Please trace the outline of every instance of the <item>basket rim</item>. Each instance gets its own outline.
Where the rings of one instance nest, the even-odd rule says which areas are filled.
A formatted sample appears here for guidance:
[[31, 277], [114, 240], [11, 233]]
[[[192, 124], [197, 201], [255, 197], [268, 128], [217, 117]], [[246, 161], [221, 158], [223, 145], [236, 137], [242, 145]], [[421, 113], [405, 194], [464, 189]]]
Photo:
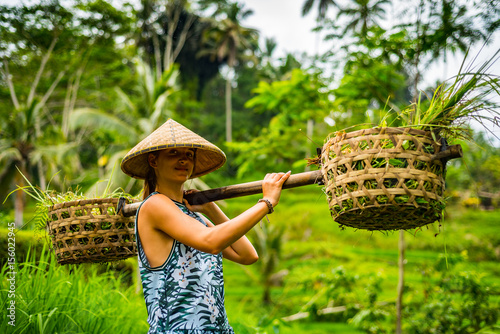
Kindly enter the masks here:
[[341, 137], [345, 138], [349, 138], [377, 133], [383, 132], [389, 134], [403, 134], [407, 133], [407, 134], [424, 136], [432, 138], [432, 132], [424, 130], [417, 129], [410, 127], [380, 127], [375, 127], [370, 128], [366, 129], [362, 129], [348, 132], [342, 132], [345, 130], [341, 130], [334, 132], [335, 136], [329, 137], [332, 138]]
[[49, 212], [63, 208], [69, 208], [67, 207], [86, 205], [99, 204], [108, 203], [113, 204], [117, 204], [119, 200], [119, 198], [109, 197], [105, 198], [99, 198], [83, 199], [63, 202], [54, 204], [49, 208]]

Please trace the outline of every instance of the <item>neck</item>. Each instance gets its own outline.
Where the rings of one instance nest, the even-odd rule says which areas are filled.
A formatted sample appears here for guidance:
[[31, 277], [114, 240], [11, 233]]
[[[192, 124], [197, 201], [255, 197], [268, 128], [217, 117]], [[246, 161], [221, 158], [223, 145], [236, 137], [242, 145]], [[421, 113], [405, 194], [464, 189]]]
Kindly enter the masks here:
[[170, 198], [171, 199], [176, 201], [182, 203], [183, 199], [183, 183], [182, 183], [178, 185], [166, 185], [158, 184], [156, 188], [156, 191]]

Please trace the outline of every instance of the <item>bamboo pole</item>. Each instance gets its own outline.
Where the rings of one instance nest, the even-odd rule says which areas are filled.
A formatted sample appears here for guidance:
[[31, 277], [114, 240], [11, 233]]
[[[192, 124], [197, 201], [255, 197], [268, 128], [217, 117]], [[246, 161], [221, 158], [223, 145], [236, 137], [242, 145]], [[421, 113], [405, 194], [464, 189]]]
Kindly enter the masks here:
[[[191, 204], [202, 204], [214, 201], [262, 193], [262, 181], [255, 181], [246, 183], [227, 186], [184, 195], [184, 198]], [[314, 171], [301, 173], [291, 175], [283, 185], [283, 189], [288, 189], [313, 184], [321, 184], [323, 180], [321, 170]], [[131, 216], [135, 215], [141, 202], [129, 204], [123, 205], [123, 208], [118, 208], [117, 212], [121, 209], [124, 216]]]

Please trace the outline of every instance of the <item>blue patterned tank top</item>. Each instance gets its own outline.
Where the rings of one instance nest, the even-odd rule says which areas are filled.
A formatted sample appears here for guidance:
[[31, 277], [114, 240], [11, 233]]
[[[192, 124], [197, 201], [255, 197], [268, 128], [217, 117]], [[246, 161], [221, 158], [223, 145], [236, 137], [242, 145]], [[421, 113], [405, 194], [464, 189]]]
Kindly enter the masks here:
[[[224, 287], [222, 265], [222, 254], [215, 255], [203, 252], [183, 244], [175, 240], [169, 256], [161, 266], [152, 268], [149, 264], [141, 243], [137, 227], [138, 217], [140, 210], [140, 206], [136, 216], [136, 230], [138, 254], [138, 261], [148, 315], [149, 334], [210, 334], [208, 333], [235, 334], [228, 322], [224, 305]], [[181, 211], [199, 221], [206, 226], [206, 224], [199, 215], [187, 209], [186, 205], [174, 201]], [[143, 203], [150, 197], [159, 193], [153, 192]]]

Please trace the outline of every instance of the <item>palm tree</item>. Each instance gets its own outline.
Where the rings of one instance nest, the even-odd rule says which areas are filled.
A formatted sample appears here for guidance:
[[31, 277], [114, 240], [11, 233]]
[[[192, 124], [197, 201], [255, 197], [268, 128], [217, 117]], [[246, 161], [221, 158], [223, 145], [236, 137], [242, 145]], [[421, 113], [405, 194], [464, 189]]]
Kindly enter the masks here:
[[[135, 94], [140, 98], [136, 101], [133, 96], [127, 94], [117, 87], [116, 91], [118, 98], [116, 112], [110, 112], [93, 108], [83, 108], [75, 109], [71, 116], [70, 125], [72, 130], [80, 129], [88, 136], [94, 133], [110, 133], [116, 139], [113, 143], [97, 149], [101, 157], [102, 164], [105, 170], [104, 178], [111, 179], [111, 183], [116, 186], [120, 185], [127, 192], [137, 188], [137, 180], [130, 178], [117, 170], [117, 166], [126, 154], [139, 140], [144, 138], [151, 133], [173, 115], [172, 106], [172, 95], [178, 91], [177, 79], [179, 74], [177, 66], [172, 66], [162, 74], [161, 79], [157, 80], [153, 70], [144, 62], [140, 59], [135, 59], [135, 66], [137, 77], [137, 82]], [[94, 192], [100, 192], [105, 184], [98, 180], [89, 190], [88, 196], [92, 196]], [[201, 189], [208, 188], [201, 180], [193, 180], [191, 186]]]
[[266, 38], [265, 41], [264, 48], [260, 54], [260, 63], [261, 67], [262, 77], [266, 78], [266, 80], [270, 82], [275, 81], [280, 79], [279, 68], [273, 64], [273, 56], [275, 49], [276, 51], [277, 44], [274, 38]]
[[168, 0], [164, 1], [152, 0], [141, 0], [142, 9], [137, 13], [142, 26], [140, 31], [141, 35], [139, 38], [143, 40], [139, 44], [147, 44], [152, 43], [151, 47], [155, 65], [157, 80], [160, 80], [163, 71], [166, 71], [173, 65], [187, 41], [192, 36], [192, 28], [198, 17], [189, 11], [190, 4], [188, 0]]
[[[38, 179], [41, 189], [45, 189], [47, 175], [54, 175], [60, 170], [70, 166], [74, 167], [79, 165], [76, 153], [76, 142], [66, 142], [60, 128], [51, 125], [50, 120], [46, 112], [45, 102], [35, 97], [31, 104], [27, 106], [22, 104], [13, 110], [9, 111], [10, 115], [4, 114], [0, 116], [2, 120], [0, 131], [0, 167], [2, 171], [0, 175], [0, 195], [3, 200], [13, 185], [21, 188], [25, 186], [25, 177], [29, 180]], [[17, 228], [23, 227], [23, 212], [25, 205], [25, 200], [23, 191], [17, 191], [14, 198], [15, 224]]]
[[442, 0], [438, 2], [420, 2], [414, 10], [417, 14], [417, 18], [415, 22], [411, 22], [400, 26], [406, 31], [410, 33], [410, 37], [411, 47], [408, 51], [406, 57], [409, 61], [414, 73], [412, 81], [414, 99], [418, 98], [418, 85], [421, 79], [421, 67], [427, 66], [431, 63], [438, 60], [443, 55], [445, 63], [447, 52], [451, 51], [452, 53], [459, 52], [465, 53], [469, 47], [487, 40], [487, 36], [488, 26], [484, 27], [476, 23], [477, 16], [473, 16], [467, 6], [451, 0]]
[[273, 38], [266, 38], [265, 41], [265, 48], [263, 54], [264, 59], [268, 62], [269, 62], [273, 55], [275, 50], [276, 50], [277, 44], [276, 40]]
[[326, 14], [330, 6], [335, 7], [339, 7], [335, 0], [306, 0], [303, 5], [302, 10], [302, 16], [306, 15], [310, 12], [313, 7], [315, 2], [317, 2], [318, 13], [317, 20], [318, 21], [324, 21], [326, 17]]
[[[386, 12], [384, 6], [384, 5], [392, 3], [390, 0], [353, 0], [354, 7], [340, 8], [337, 17], [346, 16], [351, 17], [351, 21], [345, 26], [343, 33], [344, 35], [350, 30], [355, 33], [359, 33], [362, 39], [366, 38], [368, 30], [372, 26], [378, 25], [376, 19], [383, 19]], [[357, 30], [359, 26], [361, 29]]]
[[[42, 161], [56, 161], [52, 143], [57, 141], [51, 140], [47, 137], [58, 136], [58, 129], [52, 129], [46, 110], [46, 104], [66, 72], [62, 71], [53, 79], [52, 83], [43, 96], [37, 94], [38, 85], [45, 71], [46, 65], [58, 40], [58, 36], [54, 35], [48, 48], [42, 55], [38, 69], [30, 87], [28, 96], [25, 101], [19, 101], [9, 68], [9, 63], [5, 58], [0, 69], [0, 74], [4, 77], [8, 87], [13, 107], [11, 110], [3, 110], [1, 117], [2, 121], [0, 125], [0, 167], [4, 168], [0, 176], [0, 183], [1, 189], [0, 194], [4, 195], [11, 187], [13, 182], [21, 188], [25, 185], [23, 175], [32, 180], [36, 175], [37, 169], [42, 189], [45, 185], [45, 175]], [[17, 191], [15, 199], [15, 224], [19, 229], [23, 224], [23, 211], [25, 206], [23, 192]]]
[[200, 52], [200, 55], [209, 54], [221, 61], [225, 60], [229, 68], [229, 72], [226, 78], [225, 100], [226, 104], [226, 142], [232, 142], [232, 95], [231, 97], [232, 78], [235, 66], [239, 59], [245, 58], [245, 51], [249, 51], [253, 53], [258, 47], [258, 31], [254, 29], [243, 27], [239, 23], [248, 16], [253, 14], [252, 10], [244, 9], [244, 4], [233, 3], [225, 8], [225, 18], [217, 22], [214, 22], [214, 27], [209, 29], [205, 35], [205, 41], [210, 47]]
[[[77, 103], [80, 80], [84, 76], [87, 63], [94, 47], [102, 51], [114, 50], [114, 37], [128, 33], [129, 21], [126, 15], [105, 2], [78, 6], [64, 5], [57, 1], [44, 1], [34, 4], [15, 6], [0, 6], [0, 15], [3, 21], [0, 30], [1, 50], [0, 75], [8, 90], [11, 100], [3, 102], [0, 112], [0, 195], [4, 195], [14, 185], [24, 187], [24, 176], [33, 184], [39, 184], [43, 191], [49, 177], [55, 176], [52, 182], [62, 184], [64, 179], [55, 172], [63, 170], [68, 178], [78, 172], [80, 164], [76, 148], [77, 144], [67, 126], [67, 121], [72, 110]], [[24, 203], [23, 192], [17, 190], [14, 200], [16, 226], [21, 227]], [[58, 86], [66, 80], [66, 89]]]
[[482, 30], [477, 24], [474, 17], [467, 16], [468, 12], [466, 6], [454, 1], [446, 0], [440, 1], [440, 11], [431, 13], [431, 17], [432, 23], [436, 28], [428, 40], [432, 55], [432, 60], [436, 60], [442, 55], [446, 63], [447, 52], [451, 51], [453, 55], [457, 51], [465, 53], [470, 45], [487, 40], [487, 32]]
[[[2, 190], [2, 200], [11, 188], [14, 181], [17, 186], [24, 187], [24, 180], [21, 174], [27, 176], [32, 169], [31, 156], [36, 149], [35, 145], [40, 139], [36, 130], [35, 124], [40, 121], [40, 108], [35, 101], [27, 107], [19, 105], [8, 115], [6, 112], [2, 117], [0, 135], [0, 165], [3, 169], [0, 175], [0, 186]], [[23, 192], [17, 191], [14, 202], [15, 214], [15, 224], [18, 229], [23, 225], [23, 219], [24, 199]]]

